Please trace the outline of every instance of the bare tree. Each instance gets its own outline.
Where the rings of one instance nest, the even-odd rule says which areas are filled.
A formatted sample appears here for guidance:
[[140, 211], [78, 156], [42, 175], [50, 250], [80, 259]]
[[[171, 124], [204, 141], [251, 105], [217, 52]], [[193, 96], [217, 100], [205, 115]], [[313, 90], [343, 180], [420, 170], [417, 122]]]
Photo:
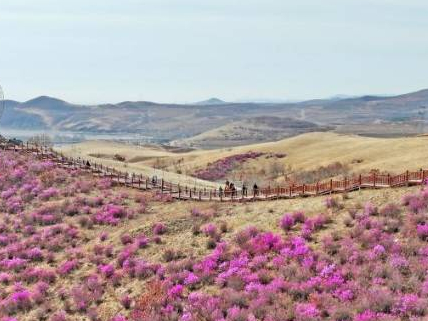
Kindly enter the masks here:
[[43, 134], [34, 135], [28, 139], [28, 143], [31, 144], [39, 146], [47, 147], [51, 147], [53, 146], [53, 142], [51, 137], [46, 134], [43, 133]]
[[284, 173], [284, 164], [278, 161], [275, 161], [270, 164], [270, 166], [269, 171], [272, 176], [276, 177]]

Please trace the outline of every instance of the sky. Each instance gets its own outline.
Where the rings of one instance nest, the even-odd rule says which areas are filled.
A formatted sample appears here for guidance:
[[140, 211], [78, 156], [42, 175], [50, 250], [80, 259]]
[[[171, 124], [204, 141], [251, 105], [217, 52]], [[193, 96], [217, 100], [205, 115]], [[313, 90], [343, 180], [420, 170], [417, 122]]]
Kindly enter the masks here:
[[428, 0], [164, 0], [0, 0], [0, 82], [7, 98], [23, 101], [42, 95], [52, 96], [76, 103], [98, 103], [143, 100], [163, 102], [192, 102], [217, 97], [227, 101], [250, 100], [298, 100], [329, 97], [334, 95], [395, 94], [410, 92], [428, 87]]

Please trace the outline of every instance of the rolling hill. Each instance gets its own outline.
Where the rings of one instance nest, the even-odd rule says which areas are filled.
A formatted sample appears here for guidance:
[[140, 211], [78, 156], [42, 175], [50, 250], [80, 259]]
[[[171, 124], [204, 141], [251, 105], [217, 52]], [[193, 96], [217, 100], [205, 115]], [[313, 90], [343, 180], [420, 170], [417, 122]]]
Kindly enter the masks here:
[[[197, 150], [185, 152], [174, 152], [164, 148], [144, 147], [104, 141], [94, 141], [63, 147], [62, 151], [67, 155], [86, 158], [112, 166], [116, 165], [123, 170], [125, 165], [128, 171], [148, 173], [153, 173], [153, 167], [162, 169], [162, 174], [170, 180], [184, 182], [193, 182], [187, 175], [193, 175], [197, 170], [206, 169], [214, 162], [225, 159], [234, 155], [241, 155], [251, 152], [256, 152], [264, 155], [238, 166], [228, 173], [228, 179], [239, 180], [241, 176], [246, 180], [267, 184], [271, 182], [283, 183], [283, 172], [302, 173], [310, 171], [317, 171], [321, 166], [326, 167], [332, 164], [339, 163], [351, 173], [367, 173], [374, 169], [398, 174], [406, 170], [416, 170], [427, 167], [428, 151], [426, 147], [428, 143], [428, 137], [380, 138], [363, 137], [355, 135], [347, 135], [328, 132], [315, 132], [300, 135], [275, 142], [248, 145], [231, 148], [226, 148], [210, 150]], [[111, 159], [117, 153], [124, 157], [126, 162], [116, 162]], [[203, 187], [207, 182], [198, 180], [195, 184]], [[285, 157], [275, 157], [275, 155], [285, 155]], [[176, 173], [182, 173], [178, 177]]]
[[173, 141], [169, 144], [173, 146], [182, 146], [207, 149], [246, 145], [252, 144], [268, 140], [275, 141], [307, 132], [320, 131], [327, 131], [335, 128], [330, 126], [321, 126], [311, 122], [292, 118], [267, 116], [260, 116], [258, 117], [248, 118], [221, 126], [217, 128], [189, 138]]

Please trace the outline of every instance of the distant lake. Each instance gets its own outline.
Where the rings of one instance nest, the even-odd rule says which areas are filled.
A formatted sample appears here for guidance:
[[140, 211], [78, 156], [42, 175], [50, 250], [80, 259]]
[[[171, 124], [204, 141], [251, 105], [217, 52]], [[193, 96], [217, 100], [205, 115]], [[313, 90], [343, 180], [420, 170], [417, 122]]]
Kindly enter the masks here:
[[45, 134], [52, 138], [55, 145], [59, 145], [76, 143], [88, 140], [115, 140], [131, 142], [150, 142], [155, 143], [160, 141], [152, 137], [149, 137], [134, 133], [104, 133], [82, 132], [69, 132], [63, 131], [41, 130], [25, 130], [4, 128], [0, 127], [0, 134], [8, 138], [16, 138], [24, 141], [29, 139], [30, 137], [41, 134]]

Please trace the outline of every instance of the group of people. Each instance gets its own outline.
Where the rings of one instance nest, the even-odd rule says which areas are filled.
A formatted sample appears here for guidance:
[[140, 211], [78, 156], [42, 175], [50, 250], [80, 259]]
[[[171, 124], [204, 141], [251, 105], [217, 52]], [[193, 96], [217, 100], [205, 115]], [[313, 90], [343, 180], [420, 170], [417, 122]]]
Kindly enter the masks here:
[[234, 184], [235, 183], [230, 182], [227, 180], [225, 184], [225, 187], [224, 192], [226, 196], [232, 196], [232, 197], [237, 195], [237, 190]]
[[[219, 189], [220, 195], [223, 195], [227, 197], [236, 197], [237, 195], [237, 189], [234, 183], [230, 182], [227, 180], [225, 184], [224, 190], [221, 186]], [[245, 183], [242, 186], [242, 195], [246, 197], [248, 196], [248, 189]], [[259, 193], [259, 189], [257, 183], [254, 183], [253, 188], [253, 193], [256, 197]]]

